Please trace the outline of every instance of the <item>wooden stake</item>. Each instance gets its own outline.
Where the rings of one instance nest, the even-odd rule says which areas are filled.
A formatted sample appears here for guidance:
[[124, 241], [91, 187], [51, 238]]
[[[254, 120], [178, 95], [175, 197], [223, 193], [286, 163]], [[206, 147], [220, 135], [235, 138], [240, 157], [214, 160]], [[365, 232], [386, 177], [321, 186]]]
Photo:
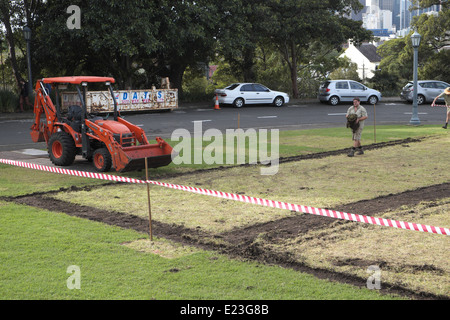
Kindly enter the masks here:
[[150, 241], [153, 241], [152, 230], [152, 220], [151, 209], [150, 190], [150, 185], [148, 181], [149, 180], [148, 173], [148, 161], [146, 157], [145, 159], [145, 166], [147, 186], [148, 205], [149, 215], [149, 229]]
[[237, 127], [239, 130], [240, 126], [240, 113], [238, 113], [238, 123]]
[[374, 103], [374, 143], [376, 143], [376, 108]]
[[[239, 159], [240, 145], [240, 132], [238, 131], [237, 145], [236, 156], [236, 163]], [[238, 129], [240, 129], [240, 114], [238, 111], [237, 128]]]

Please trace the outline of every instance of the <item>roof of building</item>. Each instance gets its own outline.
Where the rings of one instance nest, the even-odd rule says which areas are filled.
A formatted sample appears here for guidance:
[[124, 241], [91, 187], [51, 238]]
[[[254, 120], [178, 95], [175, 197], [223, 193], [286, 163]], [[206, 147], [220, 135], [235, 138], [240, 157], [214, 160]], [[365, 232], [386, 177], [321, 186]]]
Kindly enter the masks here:
[[369, 61], [374, 62], [380, 62], [382, 58], [381, 57], [381, 56], [377, 54], [377, 48], [372, 44], [367, 43], [359, 46], [355, 46]]

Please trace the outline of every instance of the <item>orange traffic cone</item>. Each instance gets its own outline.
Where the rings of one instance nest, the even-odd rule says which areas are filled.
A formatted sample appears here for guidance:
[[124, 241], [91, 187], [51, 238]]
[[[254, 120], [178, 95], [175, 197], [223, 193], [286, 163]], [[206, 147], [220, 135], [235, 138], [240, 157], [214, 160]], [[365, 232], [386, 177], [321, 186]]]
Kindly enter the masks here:
[[216, 97], [214, 109], [216, 110], [220, 110], [218, 96], [216, 93]]

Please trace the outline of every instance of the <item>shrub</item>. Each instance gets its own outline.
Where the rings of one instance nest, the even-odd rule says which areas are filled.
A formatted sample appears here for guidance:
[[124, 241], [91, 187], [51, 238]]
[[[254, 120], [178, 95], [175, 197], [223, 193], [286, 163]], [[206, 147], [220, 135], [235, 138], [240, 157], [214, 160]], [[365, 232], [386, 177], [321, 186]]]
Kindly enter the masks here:
[[19, 96], [15, 93], [11, 91], [7, 90], [0, 90], [0, 112], [14, 112], [19, 106]]
[[205, 101], [212, 98], [212, 94], [207, 92], [208, 84], [208, 80], [204, 77], [195, 78], [189, 79], [189, 82], [185, 81], [183, 84], [183, 96], [182, 100], [187, 102]]

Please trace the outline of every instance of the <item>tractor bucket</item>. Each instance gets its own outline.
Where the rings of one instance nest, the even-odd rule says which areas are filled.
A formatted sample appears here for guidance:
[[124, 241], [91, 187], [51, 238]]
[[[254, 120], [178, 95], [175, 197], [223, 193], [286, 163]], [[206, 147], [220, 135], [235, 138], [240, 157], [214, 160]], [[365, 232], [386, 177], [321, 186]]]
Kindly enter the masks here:
[[115, 164], [115, 168], [117, 172], [133, 171], [136, 170], [145, 169], [145, 159], [147, 159], [148, 168], [155, 168], [168, 165], [172, 162], [172, 148], [168, 143], [162, 142], [164, 143], [149, 144], [130, 147], [125, 147], [121, 149], [121, 153], [120, 160]]
[[33, 142], [41, 142], [45, 141], [44, 135], [43, 132], [39, 131], [30, 131], [30, 134]]

